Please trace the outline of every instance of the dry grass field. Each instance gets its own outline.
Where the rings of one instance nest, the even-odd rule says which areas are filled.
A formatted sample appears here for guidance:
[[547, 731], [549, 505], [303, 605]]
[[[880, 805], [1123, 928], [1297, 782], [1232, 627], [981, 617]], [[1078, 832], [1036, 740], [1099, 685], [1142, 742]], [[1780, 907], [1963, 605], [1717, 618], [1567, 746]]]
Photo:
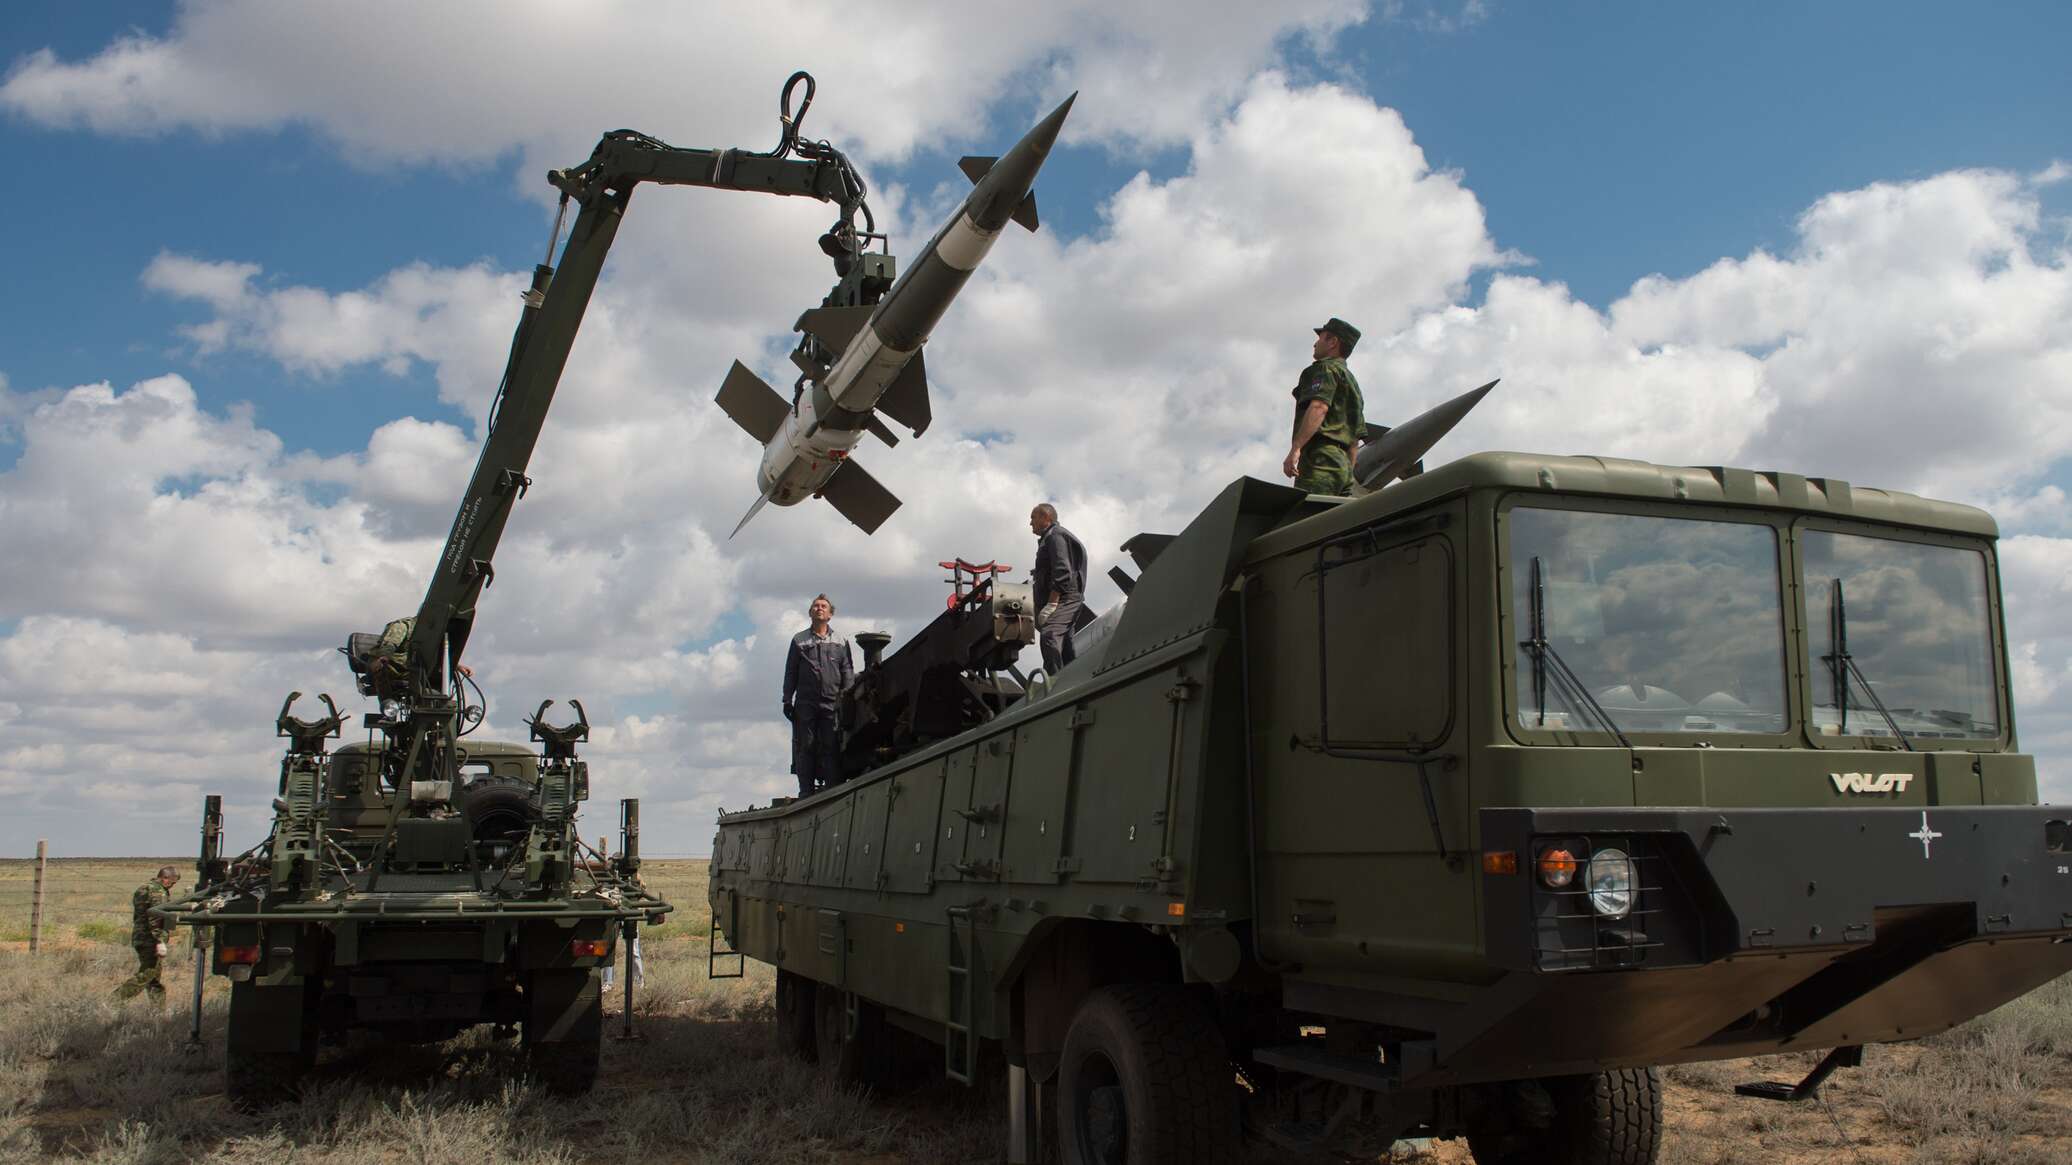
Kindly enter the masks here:
[[[579, 1101], [552, 1100], [518, 1079], [512, 1048], [478, 1033], [434, 1049], [356, 1048], [328, 1052], [299, 1104], [242, 1116], [225, 1104], [221, 1083], [225, 982], [209, 981], [201, 1048], [187, 1047], [191, 952], [179, 943], [165, 977], [176, 1004], [115, 1003], [109, 991], [134, 968], [125, 933], [128, 895], [159, 860], [52, 862], [52, 914], [42, 953], [26, 953], [26, 863], [0, 863], [0, 1159], [32, 1161], [321, 1163], [327, 1165], [625, 1160], [783, 1165], [791, 1163], [997, 1162], [1005, 1134], [997, 1096], [940, 1084], [897, 1096], [871, 1097], [830, 1087], [811, 1069], [777, 1055], [770, 1029], [772, 976], [754, 963], [743, 980], [707, 980], [704, 862], [651, 861], [647, 881], [681, 909], [673, 922], [646, 934], [647, 976], [634, 1011], [641, 1042], [608, 1041], [598, 1090]], [[1736, 1098], [1731, 1085], [1754, 1078], [1797, 1078], [1812, 1057], [1669, 1069], [1670, 1134], [1663, 1165], [1856, 1162], [1902, 1165], [1954, 1162], [2031, 1165], [2072, 1161], [2072, 983], [2062, 981], [1965, 1027], [1914, 1045], [1870, 1048], [1863, 1070], [1837, 1074], [1821, 1102], [1794, 1106]], [[1448, 1164], [1470, 1160], [1463, 1145], [1445, 1143], [1395, 1159]], [[609, 1032], [621, 1025], [613, 993]]]

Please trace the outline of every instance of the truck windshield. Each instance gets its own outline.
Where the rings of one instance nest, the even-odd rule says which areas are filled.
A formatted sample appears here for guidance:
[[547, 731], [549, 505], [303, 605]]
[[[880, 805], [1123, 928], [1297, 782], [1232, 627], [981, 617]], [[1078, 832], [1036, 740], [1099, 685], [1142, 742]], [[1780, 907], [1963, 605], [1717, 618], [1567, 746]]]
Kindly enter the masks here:
[[1541, 632], [1618, 728], [1626, 732], [1780, 733], [1787, 723], [1780, 573], [1776, 533], [1767, 525], [1520, 506], [1509, 512], [1512, 620], [1517, 633], [1518, 719], [1526, 729], [1602, 730], [1594, 714], [1558, 697], [1555, 686], [1540, 682], [1527, 622], [1533, 607], [1530, 561], [1541, 559], [1542, 593]]
[[1977, 550], [1807, 529], [1799, 537], [1806, 589], [1809, 656], [1807, 669], [1813, 700], [1812, 723], [1817, 733], [1890, 738], [1893, 732], [1859, 683], [1836, 681], [1834, 582], [1843, 584], [1847, 652], [1907, 739], [1992, 738], [1999, 732], [1984, 553]]

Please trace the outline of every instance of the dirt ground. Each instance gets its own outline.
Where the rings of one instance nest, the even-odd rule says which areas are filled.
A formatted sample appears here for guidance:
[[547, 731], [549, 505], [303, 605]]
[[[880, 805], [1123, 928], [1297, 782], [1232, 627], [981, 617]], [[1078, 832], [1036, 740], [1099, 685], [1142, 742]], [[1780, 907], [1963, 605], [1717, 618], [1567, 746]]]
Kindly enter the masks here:
[[[148, 1165], [184, 1161], [382, 1165], [393, 1163], [569, 1162], [605, 1159], [751, 1165], [998, 1162], [1005, 1131], [998, 1095], [939, 1083], [895, 1096], [867, 1096], [834, 1087], [772, 1046], [770, 972], [753, 963], [744, 979], [707, 978], [703, 862], [657, 862], [648, 878], [682, 913], [644, 939], [648, 973], [634, 1005], [639, 1042], [607, 1041], [600, 1087], [582, 1100], [552, 1100], [521, 1081], [513, 1048], [480, 1032], [441, 1047], [328, 1050], [301, 1102], [252, 1116], [233, 1112], [221, 1094], [225, 981], [209, 980], [200, 1047], [188, 1046], [189, 948], [177, 945], [165, 977], [175, 1003], [114, 1002], [109, 990], [135, 968], [125, 943], [62, 936], [32, 958], [17, 939], [0, 950], [0, 1161], [98, 1161]], [[1790, 1105], [1736, 1097], [1735, 1082], [1802, 1077], [1814, 1056], [1671, 1067], [1665, 1071], [1667, 1119], [1662, 1165], [2072, 1163], [2072, 982], [2060, 981], [1964, 1027], [1918, 1044], [1869, 1048], [1863, 1069], [1837, 1073], [1818, 1102]], [[1444, 1142], [1384, 1156], [1323, 1158], [1332, 1161], [1469, 1163], [1465, 1144]], [[97, 905], [126, 911], [128, 875], [141, 879], [158, 861], [140, 858], [101, 878], [120, 898]], [[622, 1030], [615, 992], [609, 1004], [609, 1033]], [[1257, 1161], [1287, 1165], [1288, 1156], [1260, 1154]]]

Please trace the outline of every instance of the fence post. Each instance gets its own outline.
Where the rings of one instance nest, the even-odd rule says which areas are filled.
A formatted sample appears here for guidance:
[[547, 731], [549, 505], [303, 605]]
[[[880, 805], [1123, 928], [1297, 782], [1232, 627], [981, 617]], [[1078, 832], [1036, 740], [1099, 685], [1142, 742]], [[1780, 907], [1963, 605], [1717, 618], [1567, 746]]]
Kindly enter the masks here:
[[39, 950], [42, 921], [47, 859], [47, 839], [39, 839], [37, 844], [32, 893], [29, 946], [30, 953], [34, 954]]

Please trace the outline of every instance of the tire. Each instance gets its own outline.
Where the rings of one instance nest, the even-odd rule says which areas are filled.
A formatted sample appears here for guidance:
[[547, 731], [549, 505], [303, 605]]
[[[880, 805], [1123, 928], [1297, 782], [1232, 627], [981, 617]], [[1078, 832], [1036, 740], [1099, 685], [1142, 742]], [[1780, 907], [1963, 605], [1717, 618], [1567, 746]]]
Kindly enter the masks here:
[[1239, 1160], [1238, 1103], [1234, 1072], [1222, 1037], [1209, 1015], [1180, 987], [1162, 984], [1132, 984], [1102, 988], [1086, 998], [1068, 1027], [1060, 1060], [1057, 1096], [1058, 1146], [1064, 1165], [1232, 1165]]
[[232, 1046], [226, 1048], [225, 1085], [227, 1098], [233, 1107], [244, 1112], [254, 1112], [279, 1104], [292, 1103], [299, 1098], [302, 1085], [314, 1065], [315, 1057], [314, 1048], [307, 1052], [280, 1053], [248, 1051]]
[[847, 992], [828, 984], [813, 984], [815, 1007], [813, 1019], [815, 1058], [822, 1071], [844, 1084], [880, 1088], [892, 1078], [893, 1057], [883, 1010], [869, 1001], [857, 1000], [856, 1032], [848, 1032]]
[[1548, 1103], [1545, 1127], [1469, 1133], [1469, 1147], [1477, 1165], [1655, 1165], [1660, 1149], [1663, 1113], [1660, 1077], [1655, 1068], [1610, 1070], [1593, 1074], [1547, 1078], [1533, 1083], [1544, 1089]]
[[[261, 988], [245, 982], [233, 983], [228, 1022], [225, 1063], [225, 1095], [233, 1107], [241, 1111], [251, 1112], [298, 1099], [303, 1083], [316, 1064], [318, 1048], [314, 982], [298, 987]], [[280, 1049], [279, 1031], [292, 1026], [297, 1032], [297, 1047]]]
[[465, 786], [457, 800], [472, 839], [479, 843], [499, 843], [513, 846], [524, 841], [537, 815], [529, 785], [499, 778], [483, 778]]
[[775, 1005], [777, 1042], [780, 1052], [793, 1058], [810, 1061], [817, 1059], [815, 1012], [817, 1008], [817, 986], [815, 982], [798, 974], [779, 969], [776, 973]]
[[[594, 971], [559, 971], [534, 973], [528, 1016], [520, 1033], [528, 1072], [551, 1094], [566, 1096], [585, 1094], [593, 1088], [599, 1071], [603, 1025], [600, 992]], [[552, 1040], [542, 1037], [565, 1019], [570, 1021]]]
[[527, 1067], [532, 1076], [550, 1093], [560, 1096], [584, 1095], [593, 1089], [599, 1070], [601, 1055], [601, 1030], [585, 1038], [533, 1045], [527, 1047]]

